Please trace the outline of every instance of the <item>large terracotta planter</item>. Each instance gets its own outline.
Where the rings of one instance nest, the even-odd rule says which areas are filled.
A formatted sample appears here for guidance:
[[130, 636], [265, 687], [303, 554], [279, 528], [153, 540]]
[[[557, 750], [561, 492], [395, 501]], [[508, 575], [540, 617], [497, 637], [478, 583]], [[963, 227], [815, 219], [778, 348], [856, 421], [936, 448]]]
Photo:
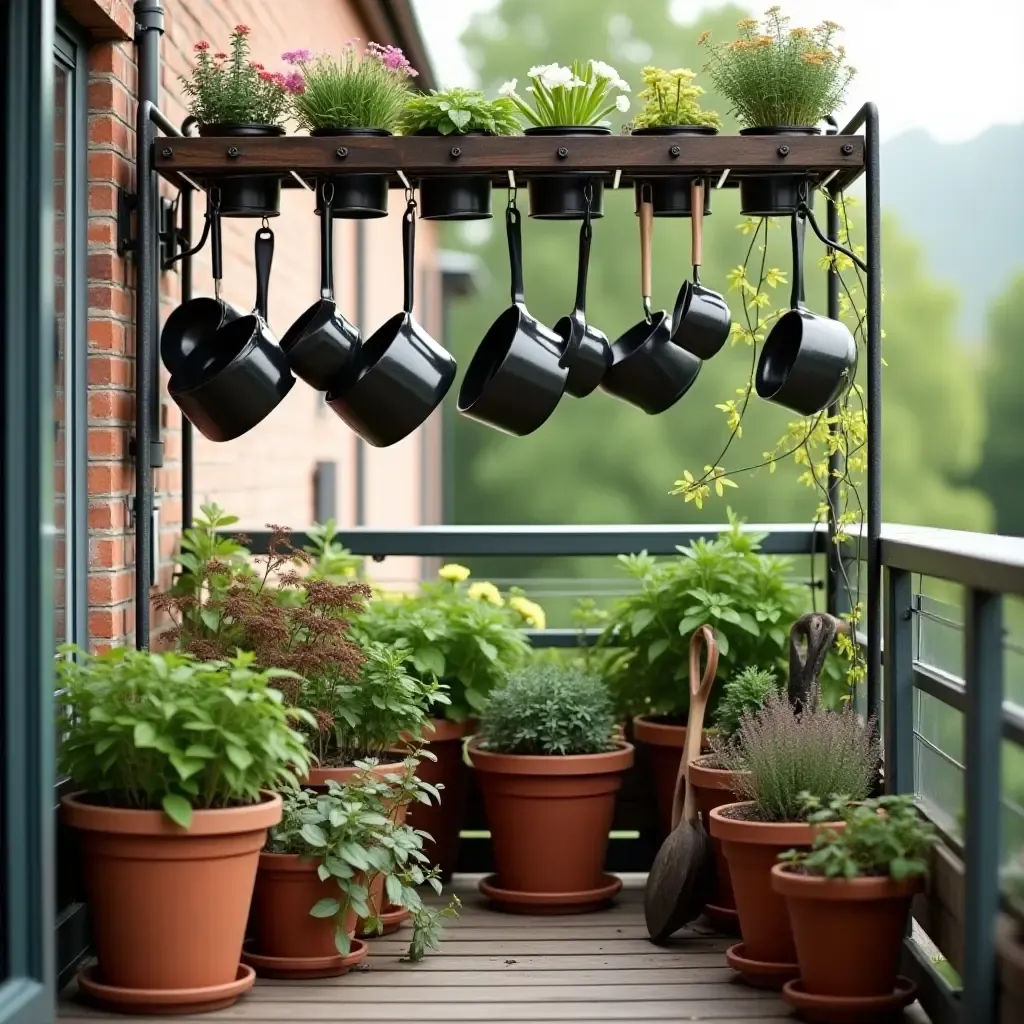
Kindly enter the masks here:
[[165, 1008], [174, 1004], [174, 991], [191, 990], [187, 1006], [193, 1010], [225, 1005], [223, 993], [241, 983], [240, 959], [259, 857], [269, 829], [282, 819], [281, 796], [267, 792], [259, 804], [224, 809], [194, 811], [189, 829], [181, 829], [160, 811], [139, 811], [84, 803], [82, 793], [62, 799], [62, 820], [80, 832], [85, 882], [98, 964], [88, 980], [112, 992], [130, 990], [133, 1009], [144, 1011], [147, 1001]]
[[658, 720], [656, 716], [641, 715], [633, 717], [633, 739], [645, 749], [652, 777], [658, 818], [660, 837], [667, 836], [671, 828], [672, 805], [676, 780], [686, 741], [686, 726]]
[[617, 891], [620, 883], [604, 874], [604, 863], [617, 793], [621, 786], [623, 773], [633, 764], [634, 749], [629, 743], [620, 743], [610, 752], [586, 755], [554, 756], [511, 755], [487, 752], [474, 743], [469, 752], [478, 776], [492, 837], [496, 876], [481, 887], [492, 900], [508, 908], [571, 912], [601, 904]]
[[1000, 1020], [1001, 1024], [1019, 1024], [1021, 1009], [1024, 1005], [1024, 929], [1008, 916], [1001, 914], [997, 921], [996, 934], [996, 945], [999, 962], [999, 969], [1001, 989], [1001, 1003]]
[[810, 994], [858, 998], [890, 996], [895, 992], [903, 942], [912, 898], [923, 887], [920, 877], [897, 881], [887, 877], [865, 877], [849, 879], [829, 879], [788, 870], [778, 863], [772, 869], [772, 887], [775, 893], [784, 897], [794, 937], [803, 992]]
[[743, 942], [743, 960], [778, 965], [777, 979], [779, 987], [788, 979], [782, 968], [789, 964], [795, 976], [796, 950], [785, 901], [771, 886], [771, 873], [779, 854], [792, 848], [809, 849], [817, 832], [824, 828], [840, 828], [841, 822], [818, 827], [803, 822], [769, 823], [732, 816], [733, 812], [742, 813], [754, 806], [749, 803], [731, 803], [712, 809], [709, 814], [711, 837], [720, 841], [728, 865]]

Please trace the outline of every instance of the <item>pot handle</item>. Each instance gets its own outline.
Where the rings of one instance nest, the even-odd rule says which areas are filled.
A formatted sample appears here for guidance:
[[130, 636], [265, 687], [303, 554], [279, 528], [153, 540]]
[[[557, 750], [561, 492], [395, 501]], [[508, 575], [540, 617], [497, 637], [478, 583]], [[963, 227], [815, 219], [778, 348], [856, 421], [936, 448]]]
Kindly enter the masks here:
[[256, 313], [266, 322], [268, 314], [268, 291], [274, 248], [274, 235], [269, 227], [263, 226], [256, 232], [255, 241], [256, 297]]
[[404, 289], [403, 310], [407, 315], [411, 315], [414, 301], [414, 266], [415, 224], [417, 203], [410, 192], [407, 196], [407, 204], [403, 219], [403, 257]]
[[212, 270], [215, 297], [219, 302], [223, 273], [223, 259], [219, 188], [213, 188], [209, 194], [208, 198]]
[[591, 211], [593, 195], [593, 186], [589, 182], [585, 187], [585, 196], [586, 202], [584, 219], [581, 226], [580, 235], [577, 284], [575, 302], [575, 311], [585, 316], [586, 297], [592, 235]]
[[652, 191], [650, 183], [643, 183], [641, 187], [641, 200], [638, 212], [640, 233], [641, 255], [641, 286], [643, 305], [646, 321], [649, 325], [652, 321], [652, 308], [651, 304], [652, 288], [651, 250], [653, 227], [653, 214]]
[[334, 300], [333, 246], [333, 231], [332, 204], [334, 196], [334, 188], [333, 183], [328, 182], [321, 186], [320, 237], [320, 288], [321, 298], [325, 300]]
[[693, 269], [693, 284], [699, 284], [699, 269], [702, 263], [703, 218], [704, 190], [705, 186], [703, 178], [694, 178], [691, 183], [691, 246], [692, 250], [691, 261]]
[[797, 210], [792, 214], [791, 223], [791, 236], [793, 255], [793, 275], [790, 306], [794, 310], [803, 308], [805, 303], [803, 272], [804, 240], [806, 225], [806, 221], [802, 213]]
[[514, 200], [510, 200], [506, 210], [506, 224], [511, 276], [511, 300], [513, 305], [525, 305], [522, 254], [521, 217]]

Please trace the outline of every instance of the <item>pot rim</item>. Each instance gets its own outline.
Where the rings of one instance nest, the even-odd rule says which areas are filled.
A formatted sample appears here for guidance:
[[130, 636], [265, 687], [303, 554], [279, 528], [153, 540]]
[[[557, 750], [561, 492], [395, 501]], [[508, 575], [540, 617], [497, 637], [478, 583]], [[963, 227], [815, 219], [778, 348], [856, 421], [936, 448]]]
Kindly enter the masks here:
[[754, 805], [754, 801], [736, 801], [709, 811], [709, 830], [713, 838], [746, 845], [793, 846], [810, 846], [816, 834], [824, 830], [840, 830], [845, 826], [844, 822], [813, 824], [806, 822], [767, 822], [737, 819], [726, 816], [723, 812], [739, 807], [749, 807]]
[[[206, 130], [206, 137], [233, 137], [239, 129], [255, 135], [251, 130], [259, 129], [268, 136], [285, 136], [286, 128], [281, 125], [276, 125], [265, 122], [221, 122], [201, 123], [197, 122], [196, 126], [200, 136], [204, 136], [204, 130]], [[218, 135], [218, 130], [223, 131], [223, 135]]]
[[848, 879], [829, 878], [798, 873], [791, 870], [788, 865], [779, 863], [772, 867], [772, 889], [781, 896], [827, 902], [858, 902], [899, 900], [911, 897], [923, 888], [924, 880], [920, 876], [899, 880], [886, 876], [867, 876]]
[[[698, 761], [702, 758], [698, 758], [689, 762], [688, 767], [688, 781], [696, 787], [714, 790], [726, 790], [736, 792], [736, 779], [747, 776], [750, 772], [715, 768], [700, 765]], [[700, 755], [704, 757], [709, 755]]]
[[654, 721], [654, 715], [643, 714], [634, 716], [632, 720], [634, 738], [649, 745], [675, 747], [682, 749], [685, 745], [687, 724], [676, 724]]
[[468, 753], [474, 769], [478, 771], [502, 775], [560, 776], [575, 775], [598, 775], [623, 772], [632, 766], [634, 758], [634, 746], [626, 741], [616, 741], [614, 749], [594, 754], [572, 755], [526, 755], [489, 752], [480, 748], [478, 739], [469, 743]]
[[282, 817], [282, 799], [280, 794], [262, 789], [260, 802], [241, 806], [215, 809], [193, 809], [191, 823], [187, 830], [178, 826], [161, 810], [145, 810], [111, 807], [84, 802], [80, 798], [87, 795], [86, 791], [77, 791], [61, 798], [61, 815], [66, 825], [82, 831], [109, 834], [152, 836], [171, 839], [238, 834], [263, 830], [278, 824]]

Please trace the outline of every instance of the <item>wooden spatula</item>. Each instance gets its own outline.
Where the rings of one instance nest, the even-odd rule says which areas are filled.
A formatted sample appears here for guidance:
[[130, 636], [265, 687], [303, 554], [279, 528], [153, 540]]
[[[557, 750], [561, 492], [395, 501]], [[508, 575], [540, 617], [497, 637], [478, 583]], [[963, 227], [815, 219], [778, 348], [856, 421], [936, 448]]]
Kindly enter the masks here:
[[[656, 943], [663, 942], [685, 924], [699, 916], [714, 884], [714, 858], [710, 839], [705, 832], [699, 817], [693, 788], [689, 783], [689, 763], [699, 756], [706, 705], [718, 666], [718, 649], [712, 628], [704, 624], [691, 637], [689, 660], [690, 705], [685, 748], [677, 777], [673, 804], [672, 831], [662, 844], [649, 874], [645, 890], [645, 919], [651, 940]], [[702, 645], [707, 649], [704, 673], [700, 674], [700, 655]]]

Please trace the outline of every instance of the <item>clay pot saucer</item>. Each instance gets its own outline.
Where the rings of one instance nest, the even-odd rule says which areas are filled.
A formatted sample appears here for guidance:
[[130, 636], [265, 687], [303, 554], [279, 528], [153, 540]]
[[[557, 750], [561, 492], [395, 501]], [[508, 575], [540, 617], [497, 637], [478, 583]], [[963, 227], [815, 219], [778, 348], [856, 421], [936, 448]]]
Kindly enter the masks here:
[[298, 980], [339, 977], [349, 972], [353, 966], [365, 960], [368, 953], [368, 944], [358, 939], [353, 939], [350, 953], [344, 956], [340, 955], [324, 957], [295, 958], [269, 957], [246, 951], [242, 955], [243, 962], [256, 970], [260, 977], [273, 979]]
[[593, 889], [574, 892], [556, 893], [521, 892], [501, 888], [497, 883], [497, 875], [490, 875], [479, 882], [479, 891], [500, 909], [512, 913], [546, 915], [585, 913], [603, 908], [622, 889], [622, 880], [615, 875], [603, 874], [601, 885]]
[[379, 915], [383, 927], [381, 931], [365, 931], [361, 929], [356, 932], [359, 937], [370, 939], [388, 935], [397, 931], [412, 916], [407, 908], [390, 906]]
[[719, 933], [730, 935], [739, 935], [740, 931], [738, 914], [735, 908], [722, 907], [709, 904], [704, 905], [704, 914], [711, 927]]
[[132, 989], [107, 985], [98, 979], [99, 965], [94, 963], [80, 971], [77, 976], [78, 987], [83, 995], [104, 1006], [122, 1013], [149, 1015], [186, 1015], [204, 1013], [229, 1007], [254, 985], [256, 974], [251, 966], [239, 964], [236, 979], [226, 984], [197, 988], [172, 990]]
[[743, 981], [753, 987], [779, 991], [788, 982], [799, 977], [799, 965], [795, 963], [774, 963], [751, 960], [745, 957], [745, 944], [741, 942], [730, 947], [725, 954], [728, 965], [735, 971], [741, 974]]
[[877, 1024], [898, 1018], [905, 1007], [915, 1000], [917, 992], [917, 985], [906, 977], [898, 976], [895, 990], [890, 995], [865, 997], [832, 996], [807, 993], [802, 989], [800, 978], [787, 981], [782, 991], [783, 999], [796, 1010], [801, 1018], [814, 1024]]

